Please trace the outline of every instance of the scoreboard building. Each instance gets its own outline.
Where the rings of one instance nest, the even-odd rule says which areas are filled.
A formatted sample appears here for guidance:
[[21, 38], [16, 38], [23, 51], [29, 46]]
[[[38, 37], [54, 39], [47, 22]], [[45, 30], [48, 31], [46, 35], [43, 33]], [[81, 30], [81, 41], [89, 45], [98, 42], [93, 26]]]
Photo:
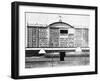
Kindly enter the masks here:
[[45, 25], [45, 26], [37, 24], [33, 25], [27, 25], [27, 48], [40, 48], [38, 47], [42, 48], [42, 47], [46, 48], [50, 47], [48, 48], [75, 48], [80, 47], [84, 48], [88, 47], [88, 28], [81, 28], [83, 27], [77, 28], [75, 27], [70, 25], [70, 24], [64, 22], [63, 23], [60, 19], [59, 22], [55, 22], [48, 25]]

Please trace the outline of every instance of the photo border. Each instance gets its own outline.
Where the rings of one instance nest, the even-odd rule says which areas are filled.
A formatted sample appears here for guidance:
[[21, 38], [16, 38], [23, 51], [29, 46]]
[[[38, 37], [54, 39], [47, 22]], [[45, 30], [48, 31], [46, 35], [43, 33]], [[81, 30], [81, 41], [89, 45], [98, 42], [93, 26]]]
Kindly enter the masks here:
[[[97, 17], [98, 19], [98, 13], [97, 15], [98, 11], [98, 8], [95, 6], [88, 6], [74, 5], [56, 4], [43, 3], [39, 3], [23, 2], [12, 2], [11, 7], [11, 27], [12, 25], [11, 30], [11, 78], [15, 79], [19, 79], [32, 78], [38, 78], [47, 77], [51, 77], [66, 76], [81, 75], [96, 74], [98, 73], [98, 60], [97, 62], [98, 58], [98, 54], [97, 56], [98, 50], [97, 45], [98, 47], [98, 40], [97, 42], [98, 38], [96, 37], [98, 37], [97, 30], [98, 30], [97, 26], [98, 22]], [[51, 74], [36, 75], [32, 75], [20, 76], [19, 73], [19, 7], [20, 5], [27, 6], [37, 6], [48, 7], [52, 7], [65, 8], [69, 8], [80, 9], [84, 9], [95, 10], [95, 71], [82, 72], [68, 73]]]

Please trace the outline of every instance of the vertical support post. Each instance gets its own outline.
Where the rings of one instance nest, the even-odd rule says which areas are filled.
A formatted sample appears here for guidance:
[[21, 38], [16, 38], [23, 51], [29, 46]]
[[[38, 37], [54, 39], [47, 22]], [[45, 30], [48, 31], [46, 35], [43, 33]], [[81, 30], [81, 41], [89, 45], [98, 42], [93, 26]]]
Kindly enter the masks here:
[[60, 52], [60, 61], [64, 61], [65, 53], [66, 52]]

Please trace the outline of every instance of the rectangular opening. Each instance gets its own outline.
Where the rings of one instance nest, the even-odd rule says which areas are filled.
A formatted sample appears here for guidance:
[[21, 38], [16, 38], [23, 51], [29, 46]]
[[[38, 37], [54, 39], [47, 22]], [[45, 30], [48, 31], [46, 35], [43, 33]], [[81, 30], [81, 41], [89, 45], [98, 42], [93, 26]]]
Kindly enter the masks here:
[[63, 34], [68, 34], [68, 30], [60, 30], [60, 33]]

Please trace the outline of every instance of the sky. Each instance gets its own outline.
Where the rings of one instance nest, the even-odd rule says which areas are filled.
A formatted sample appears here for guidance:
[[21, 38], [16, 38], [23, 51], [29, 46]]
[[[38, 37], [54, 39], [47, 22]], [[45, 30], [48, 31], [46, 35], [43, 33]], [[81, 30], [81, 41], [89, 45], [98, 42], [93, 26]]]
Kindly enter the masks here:
[[58, 22], [60, 18], [62, 21], [63, 22], [67, 23], [78, 28], [82, 28], [80, 27], [84, 28], [88, 28], [89, 26], [90, 16], [88, 15], [80, 14], [82, 15], [76, 14], [66, 14], [68, 13], [64, 14], [56, 13], [57, 14], [51, 13], [45, 13], [31, 12], [27, 12], [25, 13], [26, 19], [26, 23], [31, 24], [41, 24], [46, 25], [44, 24], [48, 25], [54, 22]]

